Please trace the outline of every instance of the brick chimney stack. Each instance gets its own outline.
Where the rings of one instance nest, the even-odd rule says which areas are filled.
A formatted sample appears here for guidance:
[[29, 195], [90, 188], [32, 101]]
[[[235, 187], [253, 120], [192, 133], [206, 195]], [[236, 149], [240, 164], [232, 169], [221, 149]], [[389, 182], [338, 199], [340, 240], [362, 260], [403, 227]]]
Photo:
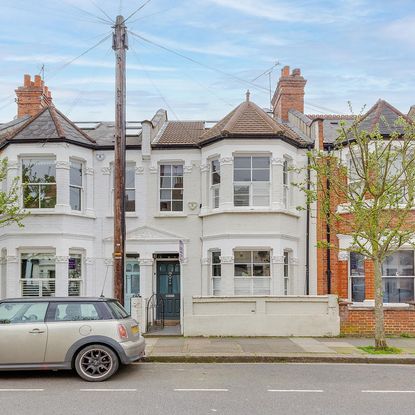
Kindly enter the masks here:
[[24, 85], [19, 87], [15, 90], [17, 97], [18, 112], [17, 117], [20, 118], [26, 115], [34, 116], [42, 109], [52, 104], [52, 100], [51, 93], [45, 85], [40, 75], [34, 75], [34, 81], [31, 80], [31, 76], [25, 73], [24, 78]]
[[288, 121], [288, 112], [290, 109], [294, 109], [300, 112], [304, 113], [304, 89], [307, 81], [301, 75], [301, 69], [295, 69], [290, 73], [290, 66], [284, 66], [281, 71], [281, 75], [276, 90], [272, 99], [272, 103], [274, 116], [285, 121]]

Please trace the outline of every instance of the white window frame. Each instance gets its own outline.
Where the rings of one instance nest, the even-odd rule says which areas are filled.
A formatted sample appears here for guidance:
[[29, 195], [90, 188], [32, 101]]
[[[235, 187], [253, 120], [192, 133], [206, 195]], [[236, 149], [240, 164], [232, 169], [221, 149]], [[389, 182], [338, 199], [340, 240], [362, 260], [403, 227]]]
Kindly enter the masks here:
[[290, 170], [292, 162], [292, 159], [285, 156], [284, 155], [283, 164], [283, 175], [282, 179], [283, 189], [283, 205], [285, 209], [289, 209], [291, 205], [292, 201], [291, 200], [291, 177]]
[[[272, 268], [271, 263], [272, 251], [269, 249], [264, 248], [264, 249], [259, 248], [255, 249], [245, 249], [239, 248], [234, 250], [234, 295], [253, 296], [260, 295], [271, 295], [272, 291]], [[235, 267], [238, 263], [236, 260], [236, 252], [250, 252], [251, 261], [247, 264], [251, 265], [252, 273], [253, 274], [254, 265], [259, 265], [263, 266], [266, 263], [269, 267], [269, 276], [256, 276], [252, 275], [248, 276], [235, 276]], [[239, 280], [250, 281], [250, 289], [248, 294], [236, 294], [236, 282]], [[267, 280], [268, 284], [267, 293], [254, 294], [255, 288], [255, 282], [260, 280]], [[270, 262], [261, 262], [261, 263], [253, 261], [254, 252], [260, 252], [265, 250], [269, 255]], [[239, 263], [241, 264], [245, 264], [247, 263]]]
[[290, 250], [284, 250], [283, 253], [283, 294], [286, 295], [290, 295], [291, 293], [290, 287], [291, 279], [291, 264], [290, 264], [292, 253]]
[[[76, 159], [72, 159], [71, 157], [70, 162], [70, 168], [72, 167], [72, 163], [79, 163], [81, 166], [81, 186], [71, 184], [71, 177], [69, 177], [69, 203], [71, 207], [71, 211], [72, 210], [76, 212], [83, 212], [84, 210], [84, 192], [85, 168], [85, 164], [82, 160]], [[80, 209], [72, 209], [70, 197], [70, 192], [71, 188], [75, 188], [79, 190], [80, 190]]]
[[[270, 207], [271, 201], [271, 188], [272, 184], [271, 167], [271, 156], [268, 154], [235, 154], [233, 160], [234, 160], [233, 169], [233, 204], [234, 208], [263, 208]], [[269, 181], [252, 181], [252, 172], [255, 170], [267, 170], [264, 168], [253, 168], [252, 163], [253, 165], [252, 158], [268, 158], [269, 162], [268, 167], [268, 171]], [[249, 195], [249, 204], [240, 206], [235, 205], [235, 186], [244, 186], [248, 187]], [[268, 188], [267, 193], [255, 195], [257, 197], [268, 197], [268, 204], [260, 205], [254, 204], [254, 186], [257, 183], [266, 183]], [[251, 173], [251, 181], [235, 181], [235, 169], [242, 170], [249, 170]], [[238, 158], [249, 158], [251, 159], [250, 168], [235, 168], [235, 160]]]
[[[68, 294], [66, 295], [71, 296], [78, 297], [83, 296], [84, 292], [84, 274], [85, 270], [84, 263], [84, 255], [82, 252], [76, 251], [71, 251], [69, 252], [68, 265], [68, 283], [67, 288]], [[81, 274], [80, 278], [70, 278], [70, 275], [69, 264], [71, 256], [78, 256], [80, 257], [81, 265]], [[70, 287], [70, 282], [79, 282], [79, 294], [77, 295], [70, 295], [70, 291], [69, 293]]]
[[[159, 161], [158, 172], [158, 211], [162, 214], [168, 214], [183, 213], [184, 211], [184, 162], [164, 161]], [[173, 171], [173, 166], [181, 166], [183, 170], [181, 176], [175, 176], [171, 175], [170, 177], [182, 177], [182, 183], [183, 183], [181, 188], [172, 188], [174, 187], [166, 188], [162, 188], [161, 185], [161, 169], [162, 166], [171, 166]], [[161, 199], [161, 190], [171, 190], [170, 206], [170, 210], [161, 210], [161, 201], [169, 201], [166, 199]], [[178, 199], [173, 199], [173, 190], [182, 190], [182, 200], [181, 198], [182, 206], [182, 210], [173, 210], [173, 201], [181, 201]]]
[[[26, 298], [33, 298], [44, 297], [43, 294], [45, 287], [43, 283], [49, 283], [53, 288], [53, 293], [49, 296], [45, 297], [56, 296], [56, 253], [53, 251], [40, 249], [38, 250], [23, 251], [19, 253], [19, 272], [20, 276], [19, 281], [20, 289], [19, 287], [20, 296]], [[24, 278], [22, 274], [22, 261], [24, 256], [29, 255], [43, 255], [41, 254], [50, 256], [53, 260], [55, 276], [54, 278]], [[24, 282], [32, 282], [35, 287], [37, 282], [40, 295], [25, 295]]]
[[[222, 282], [222, 269], [221, 254], [221, 250], [219, 249], [214, 249], [210, 251], [209, 250], [210, 261], [211, 291], [211, 295], [214, 296], [220, 296], [222, 287], [221, 288]], [[220, 275], [215, 277], [214, 272], [214, 268], [215, 266], [219, 266], [220, 270]], [[219, 262], [213, 262], [213, 256], [215, 253], [219, 253]], [[219, 288], [214, 289], [218, 284]]]
[[[57, 198], [58, 194], [58, 190], [56, 166], [56, 157], [52, 156], [46, 156], [44, 157], [36, 155], [37, 156], [25, 156], [20, 158], [20, 174], [22, 187], [21, 192], [21, 207], [24, 209], [34, 209], [38, 210], [49, 209], [55, 209], [56, 205], [58, 202]], [[25, 160], [42, 161], [51, 161], [55, 166], [55, 183], [48, 183], [44, 182], [40, 183], [23, 182], [23, 165]], [[51, 207], [41, 207], [41, 199], [39, 196], [39, 202], [38, 207], [25, 207], [24, 203], [24, 192], [25, 186], [39, 186], [37, 187], [44, 186], [50, 186], [55, 186], [55, 206]], [[40, 189], [39, 190], [40, 195]]]
[[[220, 201], [220, 197], [221, 175], [221, 167], [219, 159], [213, 159], [208, 163], [210, 163], [210, 167], [209, 171], [210, 175], [210, 187], [211, 201], [211, 205], [212, 209], [218, 209], [219, 207]], [[213, 164], [214, 162], [218, 162], [218, 170], [216, 171], [219, 175], [219, 183], [213, 184]]]
[[[133, 214], [136, 212], [137, 206], [136, 201], [137, 203], [136, 192], [136, 179], [135, 175], [136, 163], [133, 161], [127, 161], [126, 164], [126, 172], [128, 168], [132, 168], [134, 171], [134, 188], [125, 188], [125, 191], [130, 190], [134, 191], [134, 192], [135, 200], [134, 198], [135, 203], [134, 210], [126, 210], [126, 214]], [[113, 214], [114, 196], [114, 162], [111, 162], [110, 166], [110, 170], [111, 174], [110, 175], [111, 197], [111, 210]]]
[[[348, 281], [348, 291], [349, 295], [348, 296], [349, 301], [352, 301], [353, 303], [353, 299], [352, 284], [353, 278], [364, 278], [364, 282], [366, 285], [365, 272], [365, 267], [363, 270], [363, 275], [357, 274], [359, 275], [352, 275], [351, 272], [351, 255], [354, 253], [352, 252], [349, 253], [348, 273], [349, 280]], [[360, 253], [356, 253], [354, 254], [358, 254]], [[364, 291], [364, 295], [365, 297], [365, 293]]]

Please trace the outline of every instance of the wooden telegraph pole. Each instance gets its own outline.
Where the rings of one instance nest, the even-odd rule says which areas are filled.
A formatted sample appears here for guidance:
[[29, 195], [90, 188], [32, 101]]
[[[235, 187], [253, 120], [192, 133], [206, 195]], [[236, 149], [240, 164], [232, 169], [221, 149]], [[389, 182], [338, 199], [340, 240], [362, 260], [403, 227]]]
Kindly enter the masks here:
[[114, 295], [123, 305], [124, 301], [124, 274], [125, 252], [125, 199], [126, 135], [126, 51], [128, 48], [128, 42], [126, 29], [123, 16], [117, 16], [113, 36], [113, 48], [115, 52], [116, 60], [115, 113], [115, 143], [114, 166], [114, 250], [113, 254], [114, 266]]

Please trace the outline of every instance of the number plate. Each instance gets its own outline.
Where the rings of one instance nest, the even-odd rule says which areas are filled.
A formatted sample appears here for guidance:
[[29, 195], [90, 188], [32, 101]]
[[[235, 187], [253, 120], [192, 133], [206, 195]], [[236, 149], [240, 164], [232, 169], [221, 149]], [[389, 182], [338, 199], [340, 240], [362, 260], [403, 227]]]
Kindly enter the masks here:
[[138, 334], [139, 332], [139, 327], [137, 326], [132, 326], [131, 328], [132, 334]]

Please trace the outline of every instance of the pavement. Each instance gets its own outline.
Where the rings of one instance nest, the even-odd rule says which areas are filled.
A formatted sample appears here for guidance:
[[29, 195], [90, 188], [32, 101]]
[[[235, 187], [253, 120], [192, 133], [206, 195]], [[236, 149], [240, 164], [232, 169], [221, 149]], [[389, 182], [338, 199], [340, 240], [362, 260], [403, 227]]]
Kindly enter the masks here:
[[200, 337], [164, 336], [157, 337], [153, 336], [146, 338], [146, 362], [287, 362], [301, 362], [378, 363], [388, 363], [415, 364], [415, 338], [391, 338], [387, 341], [389, 346], [393, 346], [402, 350], [401, 354], [388, 355], [384, 354], [377, 355], [369, 354], [359, 349], [358, 346], [374, 345], [373, 339], [363, 338], [320, 338], [292, 337], [288, 338], [262, 337], [243, 338], [225, 337], [212, 337], [208, 338]]
[[137, 363], [120, 369], [118, 373], [109, 380], [101, 383], [90, 383], [83, 381], [72, 371], [0, 372], [0, 392], [1, 414], [24, 415], [30, 414], [51, 415], [69, 415], [78, 414], [99, 415], [113, 414], [130, 415], [199, 415], [210, 414], [233, 415], [273, 415], [277, 414], [298, 415], [414, 415], [415, 390], [414, 367], [407, 365], [297, 364], [253, 363], [199, 364], [170, 363]]

